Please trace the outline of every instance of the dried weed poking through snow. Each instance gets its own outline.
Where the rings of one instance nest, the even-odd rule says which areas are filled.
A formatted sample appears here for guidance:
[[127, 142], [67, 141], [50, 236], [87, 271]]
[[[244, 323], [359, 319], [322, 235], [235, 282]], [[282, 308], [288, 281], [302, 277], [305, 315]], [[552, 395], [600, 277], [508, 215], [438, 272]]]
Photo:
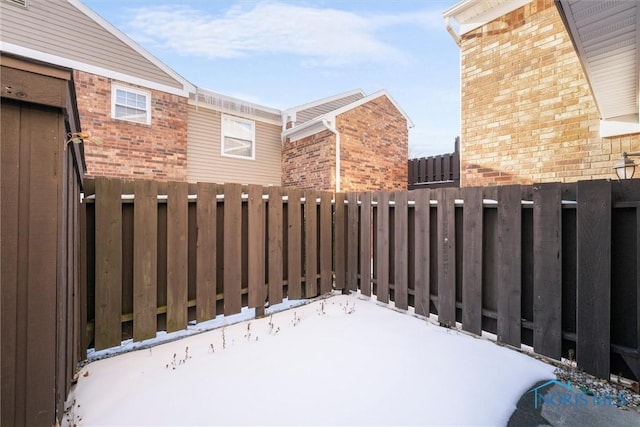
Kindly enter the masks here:
[[[76, 386], [69, 398], [69, 410], [63, 425], [93, 426], [110, 425], [407, 425], [443, 424], [505, 425], [519, 398], [533, 382], [553, 378], [553, 367], [530, 357], [483, 340], [445, 329], [357, 296], [336, 295], [307, 305], [181, 339], [154, 347], [96, 361], [84, 366]], [[89, 370], [90, 377], [81, 376]]]

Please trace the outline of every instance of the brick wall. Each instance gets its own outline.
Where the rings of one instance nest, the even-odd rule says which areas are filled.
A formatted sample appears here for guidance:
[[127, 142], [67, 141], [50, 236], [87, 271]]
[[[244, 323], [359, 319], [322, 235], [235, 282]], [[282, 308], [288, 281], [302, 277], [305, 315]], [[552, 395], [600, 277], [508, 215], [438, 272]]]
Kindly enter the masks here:
[[330, 191], [335, 191], [335, 135], [328, 130], [321, 132], [296, 141], [285, 141], [282, 152], [282, 186], [292, 186], [304, 189], [312, 189]]
[[74, 77], [82, 130], [102, 140], [102, 145], [97, 145], [87, 141], [84, 147], [87, 165], [87, 176], [107, 176], [125, 178], [141, 178], [165, 181], [172, 180], [185, 181], [187, 170], [187, 99], [182, 97], [153, 90], [151, 94], [151, 106], [152, 112], [151, 125], [140, 124], [111, 118], [111, 79], [75, 70]]
[[[407, 189], [408, 171], [408, 132], [406, 119], [384, 95], [337, 116], [336, 121], [336, 128], [340, 135], [341, 191], [394, 190]], [[319, 133], [294, 142], [286, 141], [283, 148], [282, 159], [282, 185], [331, 191], [335, 190], [335, 136], [331, 131], [325, 130]]]
[[336, 126], [341, 136], [341, 191], [392, 190], [406, 190], [408, 182], [408, 132], [406, 119], [386, 96], [380, 96], [358, 107], [348, 111], [338, 116]]
[[462, 186], [559, 181], [566, 182], [587, 179], [614, 178], [613, 165], [623, 151], [640, 151], [640, 134], [605, 139], [599, 137], [599, 116], [595, 102], [569, 36], [565, 29], [553, 0], [536, 0], [463, 36], [461, 41], [462, 139]]

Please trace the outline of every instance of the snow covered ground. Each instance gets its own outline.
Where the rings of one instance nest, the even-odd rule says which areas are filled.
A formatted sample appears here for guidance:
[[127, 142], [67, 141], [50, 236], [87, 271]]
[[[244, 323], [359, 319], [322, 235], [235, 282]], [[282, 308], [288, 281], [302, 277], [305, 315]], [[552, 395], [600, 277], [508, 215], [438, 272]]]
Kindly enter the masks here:
[[258, 320], [245, 321], [156, 346], [93, 362], [83, 367], [77, 383], [68, 400], [69, 409], [63, 425], [97, 426], [258, 425], [505, 425], [521, 394], [536, 381], [554, 378], [552, 366], [483, 339], [478, 339], [390, 309], [356, 295], [337, 295], [287, 310]]

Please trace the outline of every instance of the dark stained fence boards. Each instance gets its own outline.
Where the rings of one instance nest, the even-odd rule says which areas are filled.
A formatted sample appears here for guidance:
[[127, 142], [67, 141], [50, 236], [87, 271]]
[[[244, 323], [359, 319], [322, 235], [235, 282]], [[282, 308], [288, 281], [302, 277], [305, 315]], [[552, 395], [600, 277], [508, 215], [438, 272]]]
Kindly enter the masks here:
[[167, 331], [171, 332], [187, 328], [188, 283], [188, 203], [188, 188], [187, 183], [177, 182], [168, 182], [167, 187]]
[[415, 310], [417, 314], [429, 316], [430, 280], [430, 237], [429, 233], [430, 225], [430, 192], [427, 188], [422, 190], [416, 190], [414, 194], [415, 202], [415, 241], [414, 245], [415, 269], [415, 282], [414, 286], [415, 292]]
[[533, 319], [534, 323], [533, 340], [534, 351], [558, 360], [561, 358], [562, 342], [562, 228], [561, 188], [559, 184], [541, 184], [534, 187], [533, 221], [534, 225], [533, 243], [534, 267], [534, 304]]
[[577, 343], [576, 356], [578, 365], [587, 371], [601, 378], [608, 378], [610, 370], [611, 262], [611, 183], [607, 181], [586, 181], [577, 183], [577, 269], [578, 273], [577, 290]]
[[[118, 345], [125, 330], [120, 325], [133, 320], [134, 341], [153, 335], [166, 311], [168, 330], [184, 328], [189, 310], [195, 305], [198, 322], [216, 317], [216, 303], [224, 302], [224, 314], [238, 313], [244, 304], [255, 308], [258, 316], [265, 305], [281, 303], [286, 286], [288, 298], [314, 297], [334, 289], [374, 294], [379, 302], [391, 301], [401, 311], [413, 306], [417, 314], [437, 313], [441, 324], [452, 327], [460, 320], [464, 330], [477, 334], [485, 330], [496, 334], [501, 342], [517, 347], [525, 340], [537, 353], [557, 359], [568, 356], [568, 350], [576, 349], [578, 367], [603, 378], [615, 369], [637, 372], [637, 343], [625, 338], [638, 336], [638, 291], [630, 284], [611, 286], [612, 279], [626, 273], [611, 270], [638, 257], [639, 201], [626, 184], [605, 181], [488, 188], [440, 189], [368, 193], [333, 193], [255, 186], [167, 183], [167, 198], [157, 196], [163, 186], [149, 182], [126, 183], [135, 192], [133, 201], [122, 199], [123, 185], [119, 180], [99, 179], [95, 181], [95, 207], [84, 212], [89, 216], [81, 222], [94, 229], [84, 241], [95, 246], [87, 252], [87, 260], [95, 264], [95, 288], [84, 293], [92, 300], [95, 293], [95, 325], [95, 347], [102, 348]], [[125, 248], [134, 257], [133, 280], [123, 280], [124, 235], [135, 240]], [[195, 301], [187, 301], [187, 277], [191, 277], [190, 268], [196, 268]], [[620, 208], [615, 219], [636, 222], [612, 229], [612, 210]], [[133, 315], [122, 301], [128, 281], [133, 282], [125, 294], [133, 297]], [[624, 252], [626, 259], [612, 264], [612, 247]], [[621, 334], [610, 329], [620, 324], [633, 329]], [[189, 240], [197, 238], [195, 254], [188, 254]], [[572, 271], [577, 273], [577, 293], [571, 278], [564, 277]], [[621, 303], [621, 295], [611, 296], [619, 288], [630, 296]], [[187, 205], [197, 203], [194, 216], [188, 218]], [[563, 202], [561, 198], [577, 194], [577, 202]], [[616, 304], [635, 313], [618, 313]], [[159, 233], [156, 244], [152, 238], [156, 227]], [[166, 287], [167, 301], [160, 300]], [[611, 342], [621, 335], [626, 341]], [[195, 255], [196, 263], [186, 262]], [[188, 189], [197, 194], [188, 197]]]
[[217, 293], [217, 248], [216, 244], [217, 212], [217, 185], [208, 183], [197, 183], [198, 198], [196, 212], [197, 229], [196, 264], [196, 321], [201, 322], [216, 317]]
[[378, 301], [386, 303], [389, 301], [389, 260], [390, 248], [389, 225], [389, 192], [378, 192], [376, 195], [377, 204], [376, 211], [376, 252], [374, 260], [377, 296]]
[[263, 187], [255, 185], [249, 185], [248, 190], [248, 277], [248, 306], [251, 308], [260, 308], [264, 306], [265, 274], [265, 213], [263, 199]]
[[305, 194], [305, 297], [310, 298], [314, 297], [318, 294], [317, 277], [318, 270], [317, 247], [317, 226], [318, 222], [317, 215], [317, 192], [313, 191], [306, 191]]
[[287, 233], [288, 249], [287, 253], [288, 259], [288, 298], [293, 299], [298, 299], [302, 298], [302, 284], [301, 280], [302, 272], [302, 228], [301, 191], [294, 188], [288, 189], [288, 204], [287, 208], [288, 214], [288, 228]]
[[96, 191], [95, 198], [96, 209], [95, 254], [96, 270], [95, 296], [96, 300], [95, 315], [95, 349], [99, 350], [119, 345], [121, 341], [122, 287], [122, 208], [121, 204], [122, 182], [116, 179], [98, 178], [95, 183]]
[[332, 259], [333, 240], [332, 221], [333, 217], [332, 202], [332, 193], [326, 192], [322, 192], [320, 196], [320, 223], [319, 227], [320, 239], [320, 252], [319, 256], [320, 264], [320, 293], [324, 294], [331, 292], [333, 282]]
[[269, 187], [268, 222], [268, 295], [270, 304], [277, 304], [282, 302], [283, 296], [283, 216], [282, 187]]
[[394, 262], [395, 266], [394, 285], [394, 301], [397, 308], [404, 309], [408, 309], [408, 193], [405, 191], [396, 191], [394, 194], [394, 224], [395, 228], [394, 237], [394, 253], [395, 257]]
[[242, 202], [241, 195], [242, 189], [240, 184], [224, 184], [224, 264], [223, 268], [224, 306], [224, 315], [230, 315], [240, 313], [242, 304], [241, 301], [242, 259]]
[[497, 322], [498, 340], [509, 345], [520, 347], [521, 341], [521, 220], [521, 189], [518, 185], [498, 187], [498, 228], [497, 233], [498, 249], [497, 281], [498, 287], [498, 317]]
[[135, 181], [134, 186], [134, 220], [133, 283], [134, 290], [133, 297], [134, 310], [133, 327], [133, 340], [139, 341], [155, 337], [157, 326], [157, 213], [157, 183], [152, 181]]
[[465, 331], [480, 335], [482, 330], [482, 268], [483, 216], [484, 211], [483, 202], [483, 193], [482, 188], [462, 188], [462, 197], [464, 201], [463, 220], [463, 237], [464, 241], [463, 252], [462, 281], [462, 326]]
[[456, 270], [455, 257], [455, 193], [450, 189], [435, 190], [437, 202], [437, 232], [438, 240], [437, 244], [438, 252], [438, 322], [443, 325], [450, 326], [455, 326], [455, 274]]

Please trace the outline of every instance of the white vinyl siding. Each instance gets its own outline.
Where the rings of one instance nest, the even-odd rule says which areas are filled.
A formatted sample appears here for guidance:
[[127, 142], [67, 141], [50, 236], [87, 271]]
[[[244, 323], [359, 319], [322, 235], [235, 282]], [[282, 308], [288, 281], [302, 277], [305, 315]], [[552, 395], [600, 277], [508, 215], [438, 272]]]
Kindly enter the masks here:
[[114, 84], [112, 86], [112, 117], [116, 119], [130, 121], [145, 124], [151, 124], [151, 94], [150, 92]]
[[222, 122], [221, 131], [221, 155], [223, 156], [255, 160], [255, 122], [253, 121], [223, 114], [221, 117]]
[[222, 156], [221, 152], [221, 113], [212, 109], [190, 105], [188, 112], [187, 174], [188, 182], [203, 182], [224, 183], [229, 182], [245, 184], [272, 185], [281, 185], [281, 151], [280, 126], [255, 120], [255, 161], [248, 163], [246, 159]]

